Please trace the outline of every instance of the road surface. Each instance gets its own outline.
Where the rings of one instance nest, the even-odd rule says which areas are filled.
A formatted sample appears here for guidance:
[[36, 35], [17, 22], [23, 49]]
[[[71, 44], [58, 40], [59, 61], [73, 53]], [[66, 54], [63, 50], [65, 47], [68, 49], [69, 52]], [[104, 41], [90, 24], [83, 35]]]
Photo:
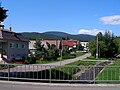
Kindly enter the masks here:
[[86, 85], [82, 86], [83, 85], [79, 86], [81, 85], [77, 86], [56, 86], [42, 85], [34, 85], [20, 84], [10, 84], [0, 83], [0, 90], [120, 90], [120, 85], [116, 86], [109, 86], [111, 85], [107, 86], [103, 86], [102, 85], [100, 86], [96, 86], [98, 85], [94, 86], [96, 85], [91, 86], [93, 85], [87, 86], [89, 85], [84, 86]]

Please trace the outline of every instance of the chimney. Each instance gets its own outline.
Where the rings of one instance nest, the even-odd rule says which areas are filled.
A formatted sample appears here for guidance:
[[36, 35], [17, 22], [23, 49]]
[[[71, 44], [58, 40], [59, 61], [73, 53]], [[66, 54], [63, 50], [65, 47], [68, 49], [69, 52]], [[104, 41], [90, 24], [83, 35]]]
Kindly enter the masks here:
[[10, 31], [12, 31], [12, 27], [10, 27]]

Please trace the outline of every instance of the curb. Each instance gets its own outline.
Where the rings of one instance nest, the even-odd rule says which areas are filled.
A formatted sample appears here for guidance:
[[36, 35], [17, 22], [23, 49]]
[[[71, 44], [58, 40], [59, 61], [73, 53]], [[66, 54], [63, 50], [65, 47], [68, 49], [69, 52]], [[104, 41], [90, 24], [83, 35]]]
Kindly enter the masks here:
[[120, 87], [120, 84], [67, 84], [63, 83], [65, 84], [61, 83], [58, 84], [54, 83], [41, 83], [27, 82], [23, 82], [9, 81], [0, 81], [0, 84], [6, 84], [19, 85], [32, 85], [37, 86], [35, 85], [40, 86], [51, 86], [51, 87], [55, 86], [58, 87], [56, 86], [63, 87]]

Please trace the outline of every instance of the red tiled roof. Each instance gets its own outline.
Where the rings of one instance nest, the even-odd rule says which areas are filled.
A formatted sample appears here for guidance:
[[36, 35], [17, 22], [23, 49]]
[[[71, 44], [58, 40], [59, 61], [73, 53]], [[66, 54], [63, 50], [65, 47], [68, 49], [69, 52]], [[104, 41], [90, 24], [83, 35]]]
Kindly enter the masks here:
[[73, 46], [73, 43], [67, 40], [64, 40], [63, 43], [63, 45], [72, 46]]
[[78, 41], [76, 40], [63, 40], [63, 45], [65, 45], [70, 46], [70, 47], [78, 44]]

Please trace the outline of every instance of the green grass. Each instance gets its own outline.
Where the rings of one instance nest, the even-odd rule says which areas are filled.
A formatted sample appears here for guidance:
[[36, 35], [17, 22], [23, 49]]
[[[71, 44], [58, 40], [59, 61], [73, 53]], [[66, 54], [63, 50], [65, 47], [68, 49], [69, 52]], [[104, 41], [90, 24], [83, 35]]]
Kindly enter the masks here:
[[107, 58], [97, 58], [93, 56], [91, 56], [89, 57], [85, 58], [88, 60], [107, 60]]
[[[115, 66], [120, 66], [120, 60], [117, 60], [117, 61], [110, 65], [108, 66], [111, 66], [111, 67], [108, 67], [104, 68], [104, 69], [101, 73], [100, 72], [96, 78], [96, 80], [120, 80], [119, 75], [120, 77], [120, 69], [118, 68], [113, 68], [115, 67], [111, 68], [112, 66]], [[120, 85], [120, 82], [116, 82], [112, 81], [114, 82], [103, 82], [106, 83], [112, 84], [110, 83], [115, 84], [119, 83]], [[100, 83], [104, 83], [102, 82], [97, 82]]]
[[55, 69], [67, 74], [68, 74], [69, 71], [69, 75], [72, 75], [80, 71], [79, 67], [76, 66], [84, 66], [95, 65], [97, 63], [94, 61], [91, 62], [91, 61], [86, 62], [82, 61], [78, 61], [68, 64], [66, 64], [66, 65], [55, 68]]
[[[37, 60], [36, 64], [44, 64], [56, 62], [63, 60], [62, 61], [66, 59], [57, 58], [59, 59], [55, 60], [49, 60], [51, 61], [43, 60]], [[80, 52], [76, 52], [75, 55], [76, 53], [76, 57], [78, 57], [84, 55], [84, 53]]]
[[[8, 67], [8, 65], [6, 64], [1, 65], [3, 64], [0, 65], [0, 70], [7, 69]], [[15, 65], [9, 65], [9, 68], [11, 68], [15, 67]]]
[[[38, 60], [37, 59], [36, 64], [44, 64], [56, 62], [61, 61], [59, 57], [57, 60], [49, 60], [51, 61], [43, 60]], [[62, 58], [62, 60], [63, 60], [63, 59]]]
[[76, 53], [76, 57], [78, 57], [84, 55], [86, 53], [80, 52], [76, 52], [75, 55]]

